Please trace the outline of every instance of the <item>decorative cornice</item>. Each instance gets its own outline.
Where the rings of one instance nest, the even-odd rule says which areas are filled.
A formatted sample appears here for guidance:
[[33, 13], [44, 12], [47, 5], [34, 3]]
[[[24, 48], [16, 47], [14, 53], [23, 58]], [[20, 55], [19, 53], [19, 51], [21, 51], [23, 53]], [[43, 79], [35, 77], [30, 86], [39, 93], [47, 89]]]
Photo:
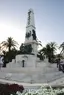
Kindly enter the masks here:
[[32, 27], [36, 29], [37, 28], [32, 25], [30, 25], [25, 28], [27, 28], [32, 26]]

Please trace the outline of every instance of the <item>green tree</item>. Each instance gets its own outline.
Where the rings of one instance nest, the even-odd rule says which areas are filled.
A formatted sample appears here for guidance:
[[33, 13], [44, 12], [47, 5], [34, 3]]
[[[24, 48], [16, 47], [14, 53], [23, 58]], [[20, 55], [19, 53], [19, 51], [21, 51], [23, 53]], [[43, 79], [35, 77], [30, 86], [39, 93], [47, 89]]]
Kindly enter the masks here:
[[45, 57], [43, 52], [41, 51], [39, 51], [37, 55], [37, 56], [40, 60], [44, 60]]
[[56, 57], [58, 59], [62, 59], [62, 57], [63, 59], [62, 54], [57, 54]]
[[50, 42], [52, 43], [48, 43], [45, 48], [44, 46], [41, 50], [41, 52], [43, 52], [45, 56], [46, 54], [46, 58], [47, 57], [49, 62], [52, 62], [53, 58], [54, 60], [56, 48], [56, 43], [54, 42]]
[[59, 48], [61, 49], [61, 53], [64, 52], [64, 41], [62, 44], [61, 43]]
[[10, 52], [12, 48], [14, 48], [19, 44], [14, 40], [12, 39], [14, 38], [8, 37], [7, 41], [3, 41], [1, 44], [3, 45], [1, 46], [9, 50], [7, 51]]
[[3, 51], [4, 57], [4, 67], [6, 67], [6, 63], [10, 62], [11, 60], [12, 62], [13, 57], [14, 59], [17, 53], [16, 46], [19, 44], [14, 40], [12, 39], [14, 38], [8, 37], [7, 41], [3, 41], [1, 44], [3, 48], [7, 48], [5, 49], [7, 50]]

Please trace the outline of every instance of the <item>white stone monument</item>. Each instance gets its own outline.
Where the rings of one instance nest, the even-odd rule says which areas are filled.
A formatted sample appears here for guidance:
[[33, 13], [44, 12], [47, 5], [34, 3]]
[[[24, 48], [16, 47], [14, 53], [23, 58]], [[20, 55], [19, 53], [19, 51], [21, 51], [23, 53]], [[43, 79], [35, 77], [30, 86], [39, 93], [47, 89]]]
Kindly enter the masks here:
[[[34, 17], [34, 13], [32, 9], [29, 9], [28, 14], [27, 24], [26, 28], [25, 41], [23, 44], [26, 45], [31, 45], [32, 49], [32, 53], [30, 54], [23, 54], [17, 55], [15, 59], [16, 63], [16, 64], [13, 65], [17, 65], [15, 67], [36, 67], [37, 62], [36, 64], [37, 56], [37, 48], [38, 44], [37, 40], [36, 31]], [[13, 66], [11, 64], [14, 62], [12, 62], [8, 64], [7, 67], [11, 67], [12, 69]], [[10, 65], [9, 65], [9, 64], [10, 64]]]
[[37, 52], [37, 44], [38, 46], [37, 40], [36, 31], [34, 17], [34, 13], [32, 9], [29, 9], [28, 14], [27, 24], [26, 29], [25, 40], [25, 44], [31, 44], [33, 49], [32, 51], [35, 55]]

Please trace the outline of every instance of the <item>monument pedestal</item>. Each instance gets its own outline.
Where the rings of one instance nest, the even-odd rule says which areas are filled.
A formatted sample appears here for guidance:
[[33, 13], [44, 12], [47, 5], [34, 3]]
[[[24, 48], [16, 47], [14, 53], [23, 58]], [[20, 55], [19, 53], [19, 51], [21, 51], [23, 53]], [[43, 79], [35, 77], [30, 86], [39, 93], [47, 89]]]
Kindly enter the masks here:
[[13, 68], [18, 67], [20, 68], [21, 67], [25, 68], [25, 67], [29, 68], [30, 67], [35, 68], [36, 64], [36, 56], [35, 55], [27, 54], [23, 54], [21, 55], [17, 55], [14, 63], [13, 61], [7, 64], [7, 68], [12, 68], [15, 67]]

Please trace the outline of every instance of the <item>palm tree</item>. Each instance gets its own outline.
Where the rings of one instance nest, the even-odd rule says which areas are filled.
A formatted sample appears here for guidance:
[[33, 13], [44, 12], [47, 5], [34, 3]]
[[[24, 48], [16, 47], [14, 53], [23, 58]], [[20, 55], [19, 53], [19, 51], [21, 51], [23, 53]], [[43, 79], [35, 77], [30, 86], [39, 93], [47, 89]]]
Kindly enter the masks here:
[[55, 42], [51, 42], [50, 45], [52, 53], [52, 55], [54, 55], [56, 50], [57, 44]]
[[60, 48], [60, 53], [64, 59], [64, 42], [61, 44], [60, 45], [59, 50]]
[[47, 57], [49, 62], [51, 62], [54, 57], [56, 48], [56, 43], [54, 42], [50, 42], [52, 43], [48, 43], [45, 48], [44, 46], [41, 50], [41, 52], [43, 52], [45, 56], [46, 54], [46, 58]]
[[59, 48], [61, 48], [61, 53], [64, 52], [64, 41], [60, 46]]
[[14, 38], [8, 37], [7, 41], [3, 41], [1, 44], [3, 49], [4, 48], [8, 50], [7, 52], [6, 50], [3, 52], [4, 56], [4, 68], [6, 65], [6, 63], [12, 61], [12, 60], [15, 56], [15, 54], [16, 54], [14, 50], [17, 44], [18, 46], [18, 43], [14, 40], [12, 39]]
[[40, 60], [44, 60], [45, 57], [43, 52], [40, 50], [37, 55], [37, 56]]
[[62, 54], [57, 54], [56, 57], [58, 59], [62, 59], [62, 57], [63, 59]]
[[3, 48], [1, 42], [0, 45], [0, 55], [3, 55]]
[[14, 40], [12, 39], [14, 38], [8, 37], [7, 41], [3, 41], [1, 44], [3, 45], [1, 46], [8, 49], [8, 52], [10, 52], [12, 48], [17, 47], [15, 46], [19, 44]]
[[46, 47], [43, 48], [44, 55], [46, 55], [46, 57], [47, 57], [49, 62], [51, 62], [51, 49], [50, 44], [47, 44]]

